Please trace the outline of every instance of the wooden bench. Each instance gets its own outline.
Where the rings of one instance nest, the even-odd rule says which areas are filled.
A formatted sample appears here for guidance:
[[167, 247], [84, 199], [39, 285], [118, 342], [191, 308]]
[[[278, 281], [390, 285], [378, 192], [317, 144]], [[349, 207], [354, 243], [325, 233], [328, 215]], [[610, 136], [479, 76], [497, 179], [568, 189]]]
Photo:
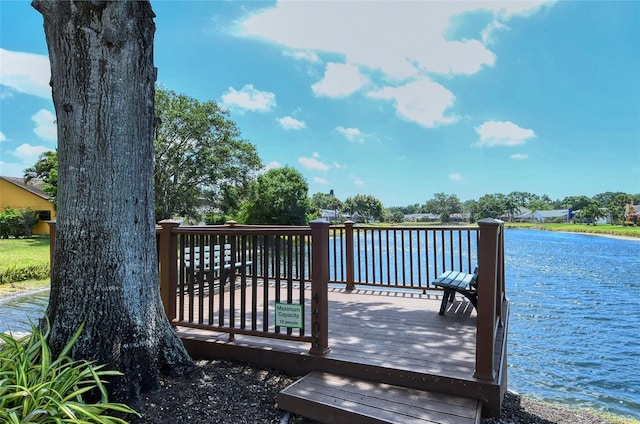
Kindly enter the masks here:
[[[203, 272], [206, 278], [207, 273], [213, 271], [215, 277], [219, 277], [221, 271], [227, 271], [244, 267], [250, 267], [253, 261], [237, 262], [232, 262], [231, 248], [231, 244], [225, 244], [222, 250], [220, 245], [213, 245], [213, 254], [211, 251], [211, 246], [206, 245], [202, 247], [196, 246], [192, 248], [188, 247], [184, 248], [184, 254], [183, 261], [185, 268], [194, 270], [194, 272]], [[225, 278], [227, 273], [223, 273]]]
[[476, 309], [477, 307], [477, 280], [479, 268], [477, 266], [472, 274], [456, 271], [446, 271], [440, 275], [437, 279], [433, 281], [434, 286], [443, 288], [444, 292], [440, 309], [439, 314], [444, 315], [448, 301], [453, 303], [456, 292], [461, 294], [467, 298]]

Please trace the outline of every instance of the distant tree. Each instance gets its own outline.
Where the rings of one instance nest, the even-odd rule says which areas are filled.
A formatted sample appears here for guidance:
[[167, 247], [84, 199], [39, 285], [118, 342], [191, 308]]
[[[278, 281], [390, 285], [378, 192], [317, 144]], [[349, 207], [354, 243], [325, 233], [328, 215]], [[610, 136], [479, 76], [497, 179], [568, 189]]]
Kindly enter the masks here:
[[42, 190], [50, 196], [55, 207], [57, 200], [58, 163], [58, 156], [56, 151], [47, 151], [40, 155], [40, 157], [33, 167], [30, 167], [25, 170], [24, 177], [27, 182], [34, 180], [39, 180], [43, 182]]
[[583, 221], [588, 223], [592, 223], [594, 226], [597, 225], [597, 221], [599, 218], [603, 218], [607, 215], [603, 211], [598, 203], [594, 201], [585, 206], [579, 211], [578, 218]]
[[342, 202], [333, 194], [333, 190], [329, 193], [316, 192], [311, 198], [311, 202], [313, 206], [319, 209], [327, 209], [336, 211], [342, 209]]
[[468, 200], [463, 203], [463, 211], [468, 213], [469, 215], [469, 220], [470, 222], [474, 222], [476, 221], [476, 217], [478, 210], [478, 201], [474, 200]]
[[477, 210], [476, 219], [492, 218], [496, 219], [504, 215], [506, 211], [505, 204], [503, 200], [505, 195], [497, 194], [488, 194], [490, 195], [485, 195], [480, 198], [477, 203]]
[[384, 208], [382, 202], [378, 199], [371, 195], [361, 195], [359, 194], [346, 199], [343, 206], [344, 210], [352, 216], [352, 220], [357, 221], [369, 222], [374, 221], [381, 221], [383, 218], [383, 214]]
[[554, 208], [553, 207], [550, 200], [549, 201], [542, 199], [544, 198], [538, 198], [540, 199], [532, 200], [527, 207], [531, 210], [536, 211], [547, 210], [551, 210]]
[[573, 196], [565, 197], [561, 202], [561, 208], [571, 209], [574, 211], [580, 210], [592, 202], [593, 200], [586, 196], [583, 195], [579, 196]]
[[402, 209], [403, 208], [397, 207], [389, 207], [391, 208], [386, 208], [384, 212], [385, 222], [396, 223], [400, 223], [404, 221], [404, 218], [405, 214]]
[[613, 224], [619, 225], [623, 223], [625, 219], [626, 206], [631, 203], [633, 199], [632, 196], [625, 194], [618, 194], [607, 206], [607, 208]]
[[307, 214], [311, 209], [311, 204], [308, 195], [308, 184], [300, 172], [291, 167], [272, 168], [258, 178], [251, 186], [249, 196], [243, 204], [239, 219], [242, 222], [249, 224], [302, 225], [308, 223]]
[[55, 358], [83, 324], [83, 330], [68, 354], [74, 359], [94, 361], [124, 373], [110, 382], [109, 389], [115, 401], [138, 402], [141, 392], [157, 388], [161, 371], [178, 374], [185, 367], [193, 367], [193, 363], [167, 318], [160, 298], [155, 224], [153, 217], [153, 174], [154, 88], [156, 69], [153, 63], [154, 13], [148, 1], [62, 1], [36, 0], [31, 4], [44, 16], [44, 26], [50, 61], [52, 95], [56, 113], [59, 160], [56, 239], [51, 287], [46, 314], [50, 326], [47, 341]]
[[620, 192], [603, 192], [605, 193], [600, 193], [593, 196], [592, 200], [597, 203], [602, 207], [604, 207], [610, 204], [615, 201], [616, 197], [620, 195], [626, 195], [626, 193]]
[[444, 193], [435, 193], [434, 198], [426, 202], [424, 208], [427, 212], [439, 215], [441, 222], [449, 222], [452, 214], [462, 212], [462, 204], [456, 195], [448, 195]]
[[508, 218], [508, 222], [512, 222], [514, 218], [518, 213], [520, 206], [521, 206], [516, 198], [508, 194], [503, 200], [504, 208]]
[[200, 102], [196, 99], [167, 90], [157, 88], [155, 98], [156, 114], [154, 184], [155, 182], [155, 208], [156, 220], [168, 218], [175, 215], [195, 217], [204, 198], [213, 207], [228, 213], [236, 212], [241, 198], [245, 196], [248, 188], [248, 183], [255, 178], [255, 173], [262, 165], [254, 145], [241, 138], [240, 132], [235, 123], [228, 118], [228, 113], [222, 109], [213, 101]]

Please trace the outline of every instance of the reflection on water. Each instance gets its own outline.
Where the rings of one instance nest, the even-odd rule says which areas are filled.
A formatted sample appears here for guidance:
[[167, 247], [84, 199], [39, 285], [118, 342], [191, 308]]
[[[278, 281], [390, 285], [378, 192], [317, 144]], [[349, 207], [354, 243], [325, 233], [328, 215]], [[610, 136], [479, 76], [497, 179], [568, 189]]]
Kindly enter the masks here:
[[49, 291], [45, 290], [29, 295], [21, 296], [0, 300], [0, 332], [9, 332], [21, 334], [30, 330], [30, 322], [37, 323], [39, 319], [43, 317], [49, 298]]

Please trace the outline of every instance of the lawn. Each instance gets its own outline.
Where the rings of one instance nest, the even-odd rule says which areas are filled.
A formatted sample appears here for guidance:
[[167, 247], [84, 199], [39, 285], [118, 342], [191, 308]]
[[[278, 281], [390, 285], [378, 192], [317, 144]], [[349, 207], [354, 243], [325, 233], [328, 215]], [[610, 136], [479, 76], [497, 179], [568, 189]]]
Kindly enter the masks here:
[[558, 231], [574, 232], [605, 235], [611, 235], [615, 236], [640, 238], [640, 227], [633, 227], [618, 225], [603, 224], [597, 225], [562, 223], [534, 224], [533, 223], [505, 223], [505, 226], [519, 228], [531, 228], [543, 230]]
[[49, 243], [49, 236], [35, 237], [27, 239], [0, 239], [0, 287], [6, 284], [11, 284], [28, 280], [44, 280], [49, 278], [49, 264], [50, 260]]

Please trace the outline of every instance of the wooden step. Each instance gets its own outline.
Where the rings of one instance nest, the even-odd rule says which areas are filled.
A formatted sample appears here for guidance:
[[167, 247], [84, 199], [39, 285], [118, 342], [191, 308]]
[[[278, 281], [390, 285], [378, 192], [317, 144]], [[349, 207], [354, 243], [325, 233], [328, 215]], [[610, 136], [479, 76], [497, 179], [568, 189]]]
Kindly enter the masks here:
[[427, 391], [423, 391], [320, 372], [312, 372], [281, 391], [278, 396], [278, 408], [325, 423], [337, 424], [376, 423], [420, 424], [424, 423], [469, 424], [479, 424], [481, 415], [481, 401], [456, 396]]

